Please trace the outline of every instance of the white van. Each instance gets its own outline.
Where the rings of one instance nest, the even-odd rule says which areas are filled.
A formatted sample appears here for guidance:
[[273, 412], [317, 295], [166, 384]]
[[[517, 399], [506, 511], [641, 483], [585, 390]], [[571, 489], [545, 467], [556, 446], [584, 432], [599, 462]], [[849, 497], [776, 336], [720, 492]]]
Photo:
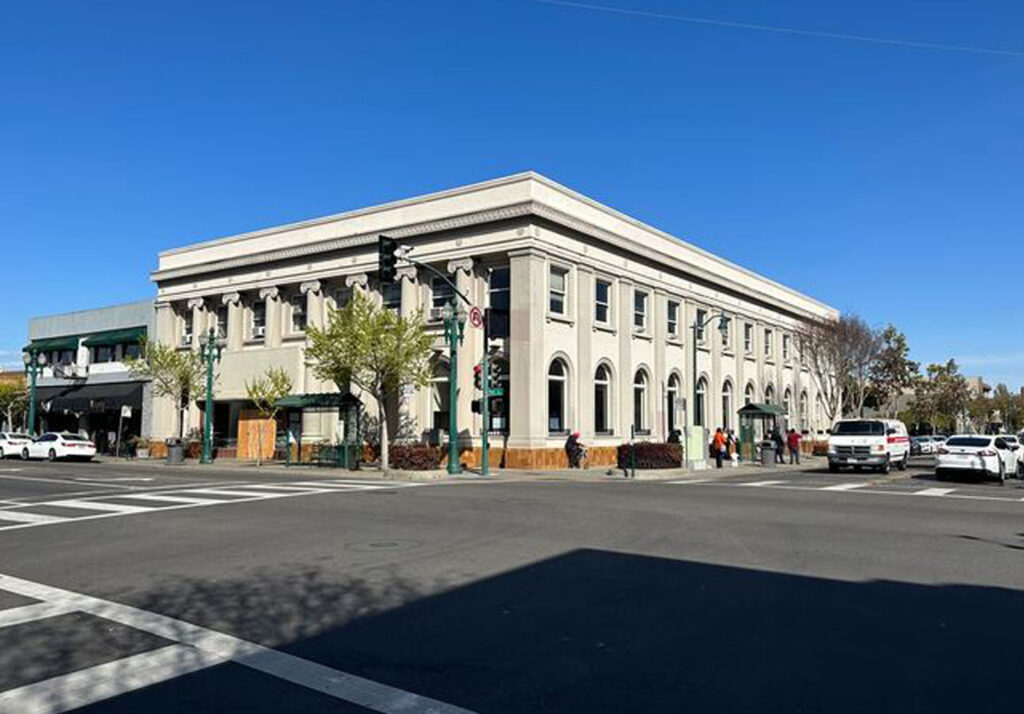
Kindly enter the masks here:
[[846, 465], [858, 470], [866, 466], [888, 474], [892, 466], [905, 470], [910, 456], [910, 440], [906, 426], [901, 421], [878, 419], [848, 419], [837, 422], [830, 432], [828, 443], [829, 471], [836, 472]]

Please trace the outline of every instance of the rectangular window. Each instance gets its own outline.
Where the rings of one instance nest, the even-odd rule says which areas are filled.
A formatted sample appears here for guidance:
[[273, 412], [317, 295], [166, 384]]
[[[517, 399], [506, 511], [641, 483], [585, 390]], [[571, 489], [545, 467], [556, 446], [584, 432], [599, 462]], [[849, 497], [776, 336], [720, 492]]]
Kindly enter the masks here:
[[678, 336], [678, 325], [679, 303], [676, 301], [670, 300], [667, 304], [667, 329], [668, 335], [674, 337]]
[[595, 283], [595, 313], [594, 318], [596, 323], [606, 325], [610, 324], [610, 296], [611, 284], [607, 281], [599, 279]]
[[182, 315], [182, 323], [181, 344], [184, 346], [190, 346], [193, 338], [193, 314], [191, 310]]
[[435, 277], [432, 281], [431, 285], [432, 289], [432, 299], [431, 306], [438, 309], [445, 307], [451, 300], [454, 295], [451, 285], [445, 280], [439, 277]]
[[753, 325], [749, 323], [744, 323], [744, 350], [746, 354], [751, 354], [754, 350], [754, 329]]
[[305, 331], [307, 322], [306, 317], [306, 295], [298, 294], [290, 297], [289, 302], [291, 318], [290, 330], [294, 334], [299, 334]]
[[216, 334], [218, 339], [222, 340], [227, 339], [228, 333], [228, 324], [229, 306], [221, 304], [216, 311]]
[[510, 311], [510, 269], [507, 267], [493, 268], [490, 273], [489, 288], [489, 307], [495, 310]]
[[782, 337], [782, 352], [783, 360], [790, 360], [790, 336], [785, 333]]
[[382, 303], [383, 308], [399, 313], [401, 309], [401, 287], [400, 283], [392, 282], [383, 285], [381, 289]]
[[563, 315], [566, 313], [566, 298], [568, 278], [568, 271], [563, 268], [551, 267], [549, 279], [549, 311], [554, 314]]
[[647, 313], [648, 293], [639, 290], [635, 290], [634, 295], [634, 328], [639, 331], [645, 331], [647, 324]]
[[141, 354], [140, 344], [136, 343], [124, 345], [123, 351], [124, 357], [126, 359], [139, 359]]
[[707, 319], [707, 310], [703, 309], [698, 309], [696, 312], [696, 320], [695, 324], [696, 328], [696, 341], [699, 343], [705, 343], [705, 322]]
[[721, 328], [720, 331], [722, 347], [727, 350], [731, 347], [731, 338], [732, 334], [731, 332], [732, 320], [723, 316], [720, 323]]
[[351, 296], [351, 289], [344, 286], [338, 286], [333, 290], [332, 295], [335, 310], [341, 310], [349, 303]]
[[98, 346], [93, 348], [93, 353], [91, 357], [91, 362], [96, 364], [101, 363], [105, 363], [114, 361], [114, 349], [110, 346]]
[[771, 359], [773, 355], [773, 331], [770, 329], [764, 329], [764, 354], [766, 358]]
[[250, 338], [256, 340], [261, 340], [265, 337], [266, 327], [266, 304], [262, 301], [254, 302], [251, 308], [251, 331]]

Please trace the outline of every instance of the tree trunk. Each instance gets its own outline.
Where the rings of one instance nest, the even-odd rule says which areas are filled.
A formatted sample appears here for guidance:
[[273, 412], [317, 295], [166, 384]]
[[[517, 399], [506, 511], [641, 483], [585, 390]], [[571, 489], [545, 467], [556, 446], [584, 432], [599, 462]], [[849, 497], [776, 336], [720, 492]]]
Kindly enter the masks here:
[[383, 395], [377, 397], [378, 405], [378, 411], [380, 430], [381, 470], [383, 475], [387, 474], [389, 467], [388, 434], [387, 420], [385, 410]]

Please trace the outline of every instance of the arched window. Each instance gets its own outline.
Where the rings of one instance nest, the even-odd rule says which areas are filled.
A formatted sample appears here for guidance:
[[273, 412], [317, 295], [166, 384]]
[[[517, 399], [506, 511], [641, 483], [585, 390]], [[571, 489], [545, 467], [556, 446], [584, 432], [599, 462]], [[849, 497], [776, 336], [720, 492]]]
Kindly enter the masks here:
[[733, 428], [731, 423], [733, 407], [732, 383], [728, 380], [724, 382], [722, 389], [722, 427], [727, 430]]
[[801, 430], [808, 430], [808, 395], [806, 391], [803, 391], [800, 396], [799, 401], [799, 418]]
[[791, 415], [790, 414], [791, 403], [792, 397], [792, 391], [788, 388], [784, 391], [783, 402], [783, 408], [787, 416]]
[[706, 379], [702, 377], [697, 382], [695, 395], [694, 412], [694, 424], [697, 426], [706, 426], [706, 405], [707, 383]]
[[670, 434], [678, 428], [676, 416], [676, 405], [680, 395], [680, 381], [678, 375], [672, 373], [668, 380], [666, 394], [667, 434]]
[[554, 359], [551, 364], [548, 373], [548, 429], [550, 434], [563, 434], [566, 430], [566, 412], [567, 380], [568, 371], [562, 359]]
[[609, 416], [611, 412], [611, 376], [610, 371], [606, 365], [602, 364], [597, 367], [594, 376], [594, 429], [596, 434], [611, 434], [612, 430]]
[[767, 404], [773, 404], [775, 400], [775, 395], [774, 388], [769, 384], [765, 389], [765, 393], [764, 402]]
[[634, 405], [633, 426], [637, 434], [648, 434], [650, 429], [648, 415], [648, 379], [646, 371], [640, 369], [635, 374], [634, 383]]
[[755, 396], [755, 390], [754, 386], [751, 382], [745, 389], [744, 396], [744, 406], [748, 405], [754, 402]]

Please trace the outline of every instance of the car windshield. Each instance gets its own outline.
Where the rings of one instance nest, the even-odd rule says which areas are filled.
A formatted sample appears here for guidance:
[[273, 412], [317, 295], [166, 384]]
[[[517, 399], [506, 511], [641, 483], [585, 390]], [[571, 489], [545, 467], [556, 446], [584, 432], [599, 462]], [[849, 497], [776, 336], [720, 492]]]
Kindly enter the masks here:
[[945, 442], [947, 446], [984, 447], [991, 445], [992, 440], [990, 438], [976, 437], [958, 437], [949, 439]]
[[872, 421], [847, 421], [838, 423], [833, 432], [836, 435], [845, 436], [852, 435], [875, 436], [881, 436], [885, 434], [885, 427], [882, 422]]

